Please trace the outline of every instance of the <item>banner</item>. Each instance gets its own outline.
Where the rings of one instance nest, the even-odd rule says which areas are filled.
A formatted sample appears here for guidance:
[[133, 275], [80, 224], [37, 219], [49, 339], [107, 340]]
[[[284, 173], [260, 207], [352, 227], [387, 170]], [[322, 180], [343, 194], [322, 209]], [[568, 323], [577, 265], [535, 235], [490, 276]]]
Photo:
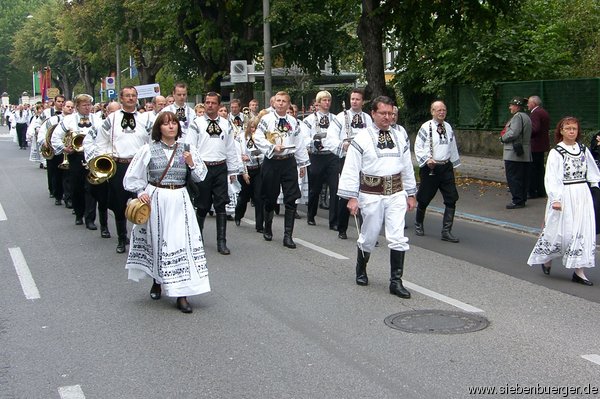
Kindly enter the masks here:
[[40, 73], [40, 90], [42, 101], [48, 101], [48, 95], [47, 91], [50, 86], [51, 88], [51, 68], [49, 67], [44, 67], [42, 72], [41, 70]]
[[152, 84], [143, 85], [135, 86], [135, 87], [138, 93], [138, 98], [152, 98], [157, 96], [160, 95], [160, 87], [158, 83], [154, 83]]

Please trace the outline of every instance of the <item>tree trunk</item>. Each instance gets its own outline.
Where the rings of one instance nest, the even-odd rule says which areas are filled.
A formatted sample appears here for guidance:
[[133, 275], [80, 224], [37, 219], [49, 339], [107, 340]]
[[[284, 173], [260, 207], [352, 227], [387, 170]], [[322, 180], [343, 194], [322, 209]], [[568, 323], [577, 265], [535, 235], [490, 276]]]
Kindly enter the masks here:
[[378, 96], [386, 94], [383, 52], [383, 17], [377, 13], [381, 5], [379, 0], [362, 0], [362, 11], [357, 30], [358, 37], [361, 43], [364, 52], [363, 63], [367, 80], [366, 97], [372, 99]]
[[248, 104], [253, 97], [253, 83], [240, 83], [235, 85], [235, 97], [241, 101], [243, 107], [248, 105]]

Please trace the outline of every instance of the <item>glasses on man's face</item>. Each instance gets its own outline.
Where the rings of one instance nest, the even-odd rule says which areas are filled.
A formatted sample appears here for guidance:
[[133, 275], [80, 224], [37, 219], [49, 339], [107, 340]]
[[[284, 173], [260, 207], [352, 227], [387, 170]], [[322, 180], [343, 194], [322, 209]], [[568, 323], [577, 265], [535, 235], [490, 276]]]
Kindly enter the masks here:
[[125, 94], [121, 97], [126, 98], [137, 98], [137, 94]]
[[376, 115], [377, 114], [383, 117], [393, 117], [394, 115], [394, 113], [392, 112], [376, 111]]

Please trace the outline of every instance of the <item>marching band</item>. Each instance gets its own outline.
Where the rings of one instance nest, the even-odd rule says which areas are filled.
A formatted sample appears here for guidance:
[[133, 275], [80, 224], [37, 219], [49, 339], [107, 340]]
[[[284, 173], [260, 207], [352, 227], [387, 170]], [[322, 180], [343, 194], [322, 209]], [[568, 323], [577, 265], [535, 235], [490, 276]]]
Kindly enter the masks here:
[[[85, 225], [88, 230], [97, 230], [95, 219], [98, 211], [101, 237], [109, 239], [108, 210], [113, 211], [117, 234], [116, 253], [125, 253], [130, 242], [127, 229], [128, 202], [137, 197], [143, 203], [160, 204], [154, 196], [163, 192], [155, 189], [185, 190], [195, 218], [185, 222], [197, 224], [201, 240], [193, 248], [206, 243], [203, 233], [206, 216], [214, 209], [216, 214], [217, 252], [223, 255], [231, 254], [226, 238], [227, 213], [225, 207], [230, 201], [228, 186], [234, 184], [242, 188], [235, 197], [233, 222], [239, 227], [250, 202], [254, 208], [255, 228], [267, 242], [273, 240], [273, 219], [280, 193], [285, 207], [283, 235], [283, 246], [294, 250], [293, 232], [303, 181], [308, 179], [309, 190], [307, 222], [314, 226], [322, 185], [327, 184], [330, 194], [329, 227], [345, 240], [350, 215], [358, 214], [355, 191], [368, 199], [379, 194], [364, 188], [378, 179], [373, 173], [383, 173], [394, 157], [380, 159], [378, 169], [361, 170], [360, 158], [371, 144], [375, 145], [373, 155], [384, 153], [400, 157], [402, 175], [393, 176], [394, 193], [403, 192], [380, 203], [391, 201], [403, 212], [414, 204], [406, 205], [406, 198], [414, 196], [414, 178], [409, 172], [410, 154], [406, 133], [394, 124], [384, 143], [377, 142], [378, 131], [368, 113], [363, 112], [364, 92], [356, 88], [349, 95], [350, 107], [336, 115], [329, 112], [332, 96], [327, 90], [317, 93], [314, 110], [302, 120], [297, 119], [288, 92], [278, 92], [272, 99], [271, 107], [258, 112], [258, 101], [253, 98], [245, 108], [237, 98], [230, 102], [230, 112], [227, 117], [220, 116], [221, 96], [214, 92], [206, 93], [199, 113], [187, 105], [187, 84], [176, 83], [170, 100], [161, 96], [154, 97], [149, 112], [139, 112], [137, 90], [133, 86], [124, 87], [119, 94], [119, 102], [111, 102], [97, 113], [93, 113], [93, 98], [86, 94], [79, 94], [73, 103], [58, 95], [54, 100], [54, 105], [35, 118], [35, 143], [40, 155], [46, 160], [50, 196], [58, 206], [68, 198], [72, 205], [76, 225]], [[141, 248], [159, 244], [148, 236], [150, 227], [136, 224], [135, 237], [149, 237], [132, 243], [129, 252], [128, 269], [134, 264], [155, 266], [140, 266], [141, 273], [130, 273], [136, 281], [145, 273], [153, 277], [152, 299], [159, 299], [162, 292], [192, 293], [207, 292], [207, 288], [180, 291], [160, 284], [180, 283], [155, 271], [168, 269], [167, 265], [156, 266], [161, 260], [141, 259], [159, 253], [157, 248]], [[363, 220], [358, 243], [357, 284], [366, 285], [366, 261], [375, 244], [381, 220], [374, 217], [377, 204], [371, 200], [367, 213], [361, 206]], [[409, 248], [401, 230], [394, 228], [392, 235], [393, 281], [389, 291], [405, 299], [411, 297], [400, 281], [404, 252]], [[147, 172], [156, 180], [162, 169], [152, 170], [154, 163], [168, 170], [173, 166], [170, 176], [177, 171], [177, 184], [158, 182], [148, 182]], [[176, 153], [181, 158], [193, 151], [194, 161], [172, 160]], [[153, 223], [152, 230], [163, 229], [160, 219], [145, 218]], [[136, 173], [132, 169], [134, 159], [146, 160]], [[134, 173], [137, 177], [135, 189], [125, 179]], [[185, 313], [191, 312], [191, 307], [178, 301], [178, 308]], [[389, 114], [377, 125], [389, 129]], [[150, 162], [151, 173], [146, 170], [150, 152], [158, 160]], [[171, 140], [173, 123], [177, 123], [176, 139]], [[201, 262], [203, 275], [207, 276], [205, 262]], [[187, 175], [182, 181], [180, 175], [187, 169]], [[395, 260], [401, 250], [402, 262]], [[178, 234], [174, 226], [168, 234]], [[349, 165], [346, 159], [350, 154], [353, 160]], [[365, 180], [367, 171], [372, 180]], [[178, 212], [173, 206], [168, 212]]]

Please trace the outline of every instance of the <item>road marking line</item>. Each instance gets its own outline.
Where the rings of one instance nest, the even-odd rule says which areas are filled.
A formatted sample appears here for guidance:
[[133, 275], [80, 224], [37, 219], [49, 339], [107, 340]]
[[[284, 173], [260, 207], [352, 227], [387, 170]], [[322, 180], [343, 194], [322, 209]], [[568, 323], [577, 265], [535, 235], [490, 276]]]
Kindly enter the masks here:
[[76, 385], [72, 386], [68, 386], [60, 387], [58, 389], [59, 394], [62, 399], [85, 399], [85, 396], [80, 386], [81, 385]]
[[476, 313], [484, 313], [483, 309], [480, 309], [468, 304], [446, 296], [444, 295], [428, 289], [407, 281], [403, 281], [405, 287], [406, 287], [425, 295], [454, 306], [467, 312]]
[[8, 248], [18, 277], [20, 281], [24, 294], [27, 299], [39, 299], [40, 295], [34, 280], [29, 269], [26, 261], [20, 248], [16, 247], [17, 248]]
[[[342, 260], [346, 260], [350, 258], [344, 256], [324, 248], [295, 237], [294, 236], [294, 241], [299, 244], [331, 257]], [[246, 218], [242, 218], [242, 222], [243, 221], [248, 224], [254, 224], [256, 221]]]
[[[468, 304], [428, 289], [407, 281], [403, 281], [405, 286], [425, 295], [454, 306], [467, 312], [476, 313], [484, 313], [484, 310], [478, 308]], [[294, 238], [295, 242], [306, 247], [331, 257], [342, 260], [348, 260], [349, 258], [301, 239], [299, 238]], [[251, 224], [255, 222], [245, 218], [241, 219], [246, 223]]]
[[3, 208], [1, 204], [0, 205], [0, 221], [6, 221], [7, 219], [6, 215]]
[[581, 357], [587, 360], [596, 364], [600, 365], [600, 355], [596, 354], [590, 354], [586, 355], [582, 355]]
[[294, 241], [299, 244], [331, 257], [342, 260], [347, 260], [350, 259], [346, 257], [324, 248], [303, 240], [299, 238], [294, 238]]

